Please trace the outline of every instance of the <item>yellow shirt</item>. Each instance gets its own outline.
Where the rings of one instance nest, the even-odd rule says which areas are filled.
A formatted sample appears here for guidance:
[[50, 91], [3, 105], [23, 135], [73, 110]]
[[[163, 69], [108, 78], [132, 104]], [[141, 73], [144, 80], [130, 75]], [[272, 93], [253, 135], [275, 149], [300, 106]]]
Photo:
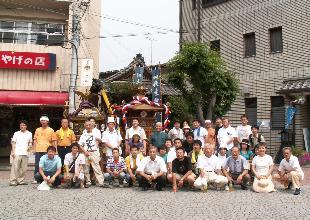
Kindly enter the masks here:
[[46, 152], [47, 148], [50, 146], [52, 146], [52, 138], [54, 131], [52, 128], [48, 127], [44, 129], [41, 127], [39, 128], [37, 128], [35, 132], [34, 139], [36, 143], [35, 151], [38, 152]]
[[57, 146], [66, 147], [70, 146], [72, 143], [76, 141], [76, 137], [74, 133], [71, 129], [68, 128], [67, 130], [64, 130], [64, 135], [62, 140], [61, 137], [61, 132], [62, 131], [58, 130], [53, 134], [53, 138], [52, 139], [53, 141], [57, 141]]
[[[133, 170], [134, 172], [137, 168], [139, 163], [143, 158], [143, 155], [142, 154], [138, 154], [136, 159], [132, 158], [132, 159], [133, 160], [131, 165], [131, 157], [130, 155], [125, 158], [125, 161], [126, 165], [128, 171], [129, 169], [129, 168]], [[137, 159], [139, 160], [137, 165]]]

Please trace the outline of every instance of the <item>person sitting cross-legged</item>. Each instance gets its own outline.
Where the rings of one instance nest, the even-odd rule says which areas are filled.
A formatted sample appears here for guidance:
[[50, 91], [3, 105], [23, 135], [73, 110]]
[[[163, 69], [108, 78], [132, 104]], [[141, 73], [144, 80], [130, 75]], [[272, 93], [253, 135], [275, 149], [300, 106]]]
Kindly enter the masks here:
[[208, 183], [214, 183], [218, 189], [218, 187], [224, 187], [224, 185], [228, 183], [228, 179], [220, 174], [221, 168], [221, 164], [218, 158], [213, 154], [214, 150], [213, 146], [209, 144], [205, 144], [204, 154], [199, 156], [198, 159], [197, 164], [197, 168], [200, 169], [200, 175], [196, 180], [194, 183], [195, 188], [201, 189], [202, 190], [206, 190], [207, 188]]
[[129, 186], [130, 187], [134, 185], [136, 185], [136, 183], [138, 183], [137, 179], [141, 176], [137, 175], [137, 168], [141, 162], [143, 158], [144, 158], [142, 154], [139, 154], [139, 151], [137, 146], [131, 146], [130, 149], [130, 155], [125, 158], [126, 166], [127, 167], [126, 180], [128, 182]]
[[113, 180], [114, 182], [114, 186], [118, 186], [122, 188], [124, 186], [123, 184], [125, 177], [126, 166], [124, 158], [120, 156], [119, 152], [119, 148], [115, 148], [112, 150], [112, 154], [113, 156], [108, 159], [106, 168], [107, 172], [105, 174], [104, 172], [104, 177], [109, 183], [109, 187], [113, 188]]
[[[247, 161], [244, 157], [240, 155], [240, 152], [238, 147], [234, 146], [231, 150], [232, 155], [225, 160], [225, 164], [223, 167], [223, 173], [227, 178], [229, 182], [230, 187], [232, 187], [232, 183], [233, 184], [241, 185], [242, 190], [247, 190], [247, 186], [250, 179], [250, 177], [248, 173], [249, 169], [249, 165]], [[226, 188], [226, 190], [230, 190], [228, 189]]]
[[66, 154], [64, 160], [65, 171], [65, 175], [64, 179], [66, 183], [66, 187], [72, 187], [70, 186], [84, 188], [84, 174], [85, 158], [84, 154], [79, 153], [79, 144], [77, 143], [72, 143], [70, 147], [71, 147], [71, 152]]
[[156, 183], [156, 188], [158, 191], [162, 191], [162, 190], [165, 185], [166, 179], [165, 175], [167, 172], [167, 168], [163, 158], [157, 155], [157, 148], [155, 147], [150, 147], [149, 152], [149, 156], [145, 157], [141, 162], [137, 169], [138, 173], [141, 177], [139, 184], [142, 188], [143, 191], [145, 191], [150, 187], [152, 183]]
[[56, 154], [56, 148], [53, 146], [51, 146], [47, 148], [47, 154], [43, 155], [40, 159], [39, 164], [39, 172], [38, 172], [34, 175], [35, 179], [38, 183], [43, 183], [41, 182], [46, 181], [49, 185], [53, 185], [54, 187], [58, 187], [61, 183], [59, 175], [60, 175], [62, 166], [60, 157], [58, 155], [54, 155]]
[[180, 147], [179, 146], [176, 150], [176, 154], [177, 158], [175, 158], [172, 162], [172, 174], [168, 174], [167, 179], [168, 177], [168, 181], [172, 183], [173, 188], [173, 192], [177, 192], [178, 188], [182, 188], [185, 182], [190, 183], [188, 184], [192, 187], [195, 181], [195, 175], [192, 171], [192, 165], [190, 157], [184, 156], [185, 152], [184, 148]]
[[302, 181], [304, 177], [304, 173], [301, 168], [297, 157], [292, 155], [292, 149], [289, 147], [284, 147], [283, 150], [284, 159], [281, 160], [278, 170], [278, 174], [273, 174], [273, 179], [274, 179], [282, 184], [289, 190], [293, 186], [295, 189], [294, 195], [299, 195], [300, 193], [301, 181]]

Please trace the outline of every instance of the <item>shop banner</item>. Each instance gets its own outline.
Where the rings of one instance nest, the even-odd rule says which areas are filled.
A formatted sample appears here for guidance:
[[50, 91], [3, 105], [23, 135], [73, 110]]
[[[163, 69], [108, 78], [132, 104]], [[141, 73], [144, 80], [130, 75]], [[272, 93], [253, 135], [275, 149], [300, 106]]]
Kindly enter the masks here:
[[138, 84], [142, 82], [143, 78], [144, 71], [144, 67], [139, 67], [138, 65], [135, 69], [135, 73], [133, 81], [134, 81], [134, 84]]
[[24, 52], [2, 51], [0, 51], [0, 68], [13, 69], [31, 69], [44, 70], [55, 71], [56, 69], [56, 54], [48, 53], [40, 53]]
[[153, 102], [161, 104], [161, 99], [160, 82], [160, 69], [158, 67], [154, 67], [153, 69], [152, 67], [152, 90], [151, 88], [152, 96], [152, 101], [155, 101]]

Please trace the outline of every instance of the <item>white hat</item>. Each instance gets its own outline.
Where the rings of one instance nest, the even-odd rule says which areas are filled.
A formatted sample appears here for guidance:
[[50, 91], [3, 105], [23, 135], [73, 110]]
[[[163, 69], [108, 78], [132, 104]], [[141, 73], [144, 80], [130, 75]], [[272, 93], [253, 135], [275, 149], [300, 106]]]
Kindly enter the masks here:
[[110, 123], [115, 123], [114, 117], [108, 117], [107, 123], [109, 124]]
[[219, 147], [220, 148], [226, 148], [227, 151], [227, 144], [225, 143], [221, 143]]
[[189, 129], [191, 128], [187, 125], [183, 126], [183, 129]]
[[205, 120], [205, 123], [212, 123], [212, 121], [210, 120]]
[[257, 185], [263, 188], [267, 187], [269, 184], [269, 180], [267, 179], [260, 179], [257, 184], [259, 184]]
[[49, 118], [46, 116], [41, 116], [40, 119], [40, 121], [48, 121], [49, 123]]

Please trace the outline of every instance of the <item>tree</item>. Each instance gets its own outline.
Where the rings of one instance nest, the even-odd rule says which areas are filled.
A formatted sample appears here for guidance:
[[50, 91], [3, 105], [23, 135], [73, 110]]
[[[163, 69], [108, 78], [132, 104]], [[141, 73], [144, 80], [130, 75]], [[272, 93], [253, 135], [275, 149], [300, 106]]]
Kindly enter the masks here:
[[182, 92], [183, 97], [192, 100], [191, 105], [195, 108], [197, 117], [202, 122], [205, 114], [207, 119], [211, 119], [217, 115], [224, 115], [230, 108], [236, 97], [239, 90], [238, 87], [238, 81], [233, 72], [229, 70], [218, 52], [210, 49], [209, 45], [201, 43], [191, 43], [185, 42], [182, 46], [181, 50], [168, 62], [167, 80]]

